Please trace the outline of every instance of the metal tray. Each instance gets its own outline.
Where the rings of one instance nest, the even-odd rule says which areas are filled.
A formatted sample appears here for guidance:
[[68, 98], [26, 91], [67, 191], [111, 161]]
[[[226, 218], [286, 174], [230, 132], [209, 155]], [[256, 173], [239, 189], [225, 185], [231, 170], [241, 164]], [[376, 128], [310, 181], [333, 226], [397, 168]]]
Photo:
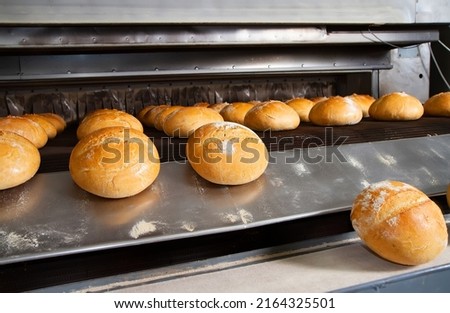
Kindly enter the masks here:
[[185, 162], [170, 162], [162, 164], [160, 175], [150, 188], [133, 197], [117, 200], [109, 200], [94, 196], [78, 188], [73, 182], [68, 172], [39, 174], [27, 183], [12, 189], [0, 191], [0, 264], [5, 264], [48, 257], [176, 239], [241, 229], [345, 210], [351, 207], [354, 197], [365, 187], [372, 183], [386, 179], [400, 180], [414, 185], [429, 195], [438, 195], [444, 193], [450, 180], [450, 135], [435, 136], [367, 143], [300, 149], [271, 153], [270, 163], [264, 175], [254, 182], [245, 185], [229, 187], [211, 184], [201, 178]]

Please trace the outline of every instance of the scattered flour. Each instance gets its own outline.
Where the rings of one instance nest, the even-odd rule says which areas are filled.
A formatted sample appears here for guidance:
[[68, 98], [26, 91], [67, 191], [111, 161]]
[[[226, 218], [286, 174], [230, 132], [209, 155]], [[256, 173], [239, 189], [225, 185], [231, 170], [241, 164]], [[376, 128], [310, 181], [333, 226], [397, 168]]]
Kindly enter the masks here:
[[224, 222], [231, 223], [236, 223], [240, 221], [245, 224], [251, 223], [254, 219], [252, 214], [246, 210], [242, 209], [241, 209], [236, 213], [238, 214], [226, 213], [222, 215], [222, 219]]
[[392, 166], [396, 164], [397, 164], [397, 162], [393, 156], [389, 155], [384, 155], [378, 154], [378, 160], [380, 161], [387, 166]]
[[282, 179], [277, 177], [275, 177], [271, 179], [270, 182], [274, 187], [280, 187], [284, 185], [284, 183]]
[[193, 232], [194, 231], [196, 227], [196, 223], [194, 222], [183, 221], [182, 224], [181, 229], [185, 230], [189, 232]]
[[145, 220], [141, 220], [133, 226], [129, 233], [129, 234], [132, 238], [136, 239], [143, 235], [155, 232], [157, 230], [156, 223], [154, 222], [146, 222]]
[[364, 165], [359, 162], [359, 161], [354, 158], [350, 156], [347, 156], [347, 158], [352, 166], [358, 169], [362, 172], [366, 171], [365, 170], [365, 169]]
[[308, 170], [303, 163], [297, 163], [293, 165], [293, 166], [295, 173], [299, 176], [303, 176], [305, 174], [310, 174], [309, 168]]
[[3, 231], [0, 231], [0, 236], [1, 236], [0, 240], [1, 246], [5, 246], [7, 251], [13, 251], [29, 249], [35, 248], [39, 247], [39, 243], [38, 239], [27, 235], [23, 235], [13, 232], [7, 233]]

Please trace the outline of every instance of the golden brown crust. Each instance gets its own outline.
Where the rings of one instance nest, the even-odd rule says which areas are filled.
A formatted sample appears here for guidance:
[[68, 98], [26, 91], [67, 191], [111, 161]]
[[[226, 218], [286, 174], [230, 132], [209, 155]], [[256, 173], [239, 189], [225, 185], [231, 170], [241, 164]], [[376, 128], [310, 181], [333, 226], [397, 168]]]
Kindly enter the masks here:
[[354, 94], [347, 96], [344, 98], [349, 98], [361, 107], [363, 113], [363, 117], [369, 117], [369, 109], [370, 107], [376, 99], [373, 97], [369, 95], [361, 94]]
[[369, 114], [373, 119], [387, 121], [401, 121], [416, 120], [423, 116], [424, 110], [423, 106], [420, 101], [416, 98], [412, 96], [402, 92], [395, 92], [383, 96], [378, 99], [370, 106], [369, 110]]
[[67, 124], [63, 118], [57, 114], [53, 113], [40, 113], [39, 115], [45, 118], [56, 128], [58, 134], [59, 133], [60, 133], [66, 128]]
[[209, 107], [210, 104], [207, 102], [198, 102], [194, 104], [193, 107]]
[[218, 103], [209, 105], [208, 108], [215, 110], [215, 111], [220, 113], [222, 109], [226, 106], [230, 105], [230, 103], [226, 102], [222, 102], [224, 103]]
[[450, 91], [448, 92], [443, 92], [435, 95], [430, 98], [425, 102], [424, 107], [424, 112], [426, 115], [433, 116], [439, 116], [450, 117]]
[[163, 128], [164, 132], [169, 136], [187, 138], [191, 134], [198, 128], [203, 125], [210, 123], [223, 121], [223, 117], [218, 113], [211, 109], [203, 107], [184, 107], [179, 110], [169, 114], [164, 123]]
[[48, 137], [44, 129], [37, 123], [29, 119], [23, 117], [15, 116], [8, 116], [4, 118], [0, 118], [0, 130], [9, 131], [17, 134], [24, 137], [33, 143], [38, 149], [43, 147], [48, 141]]
[[311, 109], [315, 104], [315, 102], [305, 98], [294, 98], [286, 102], [287, 105], [291, 107], [296, 111], [300, 118], [300, 122], [310, 122], [309, 115]]
[[229, 122], [218, 122], [204, 125], [199, 128], [189, 137], [186, 148], [186, 155], [192, 167], [200, 176], [209, 181], [217, 184], [228, 185], [239, 185], [248, 183], [255, 180], [263, 174], [268, 165], [268, 152], [262, 140], [252, 131], [246, 127], [237, 123]]
[[363, 241], [376, 253], [382, 257], [393, 262], [408, 265], [415, 265], [425, 263], [437, 257], [447, 245], [448, 236], [445, 222], [440, 208], [421, 191], [407, 184], [396, 181], [384, 181], [372, 185], [361, 192], [355, 199], [351, 213], [351, 221], [355, 230]]
[[158, 130], [163, 131], [163, 126], [168, 116], [173, 112], [175, 112], [184, 107], [181, 106], [172, 106], [165, 108], [157, 113], [154, 118], [153, 121], [154, 127]]
[[253, 108], [254, 106], [253, 104], [246, 102], [234, 102], [229, 105], [224, 107], [220, 112], [220, 113], [225, 121], [236, 122], [234, 123], [244, 124], [244, 120], [245, 116], [249, 110]]
[[139, 120], [132, 115], [122, 111], [113, 109], [101, 109], [91, 113], [83, 119], [79, 126], [77, 130], [77, 135], [78, 139], [82, 139], [91, 133], [97, 130], [108, 127], [121, 126], [119, 127], [131, 128], [143, 132], [143, 127]]
[[309, 115], [311, 122], [317, 125], [324, 126], [329, 126], [352, 125], [359, 123], [361, 120], [363, 115], [360, 106], [350, 99], [347, 99], [340, 96], [335, 96], [329, 98], [326, 100], [316, 103], [312, 108]]
[[159, 105], [147, 111], [147, 113], [143, 116], [142, 121], [145, 126], [150, 127], [155, 127], [155, 117], [161, 112], [167, 108], [171, 107], [168, 105]]
[[317, 103], [328, 99], [328, 97], [322, 96], [317, 96], [319, 97], [315, 97], [308, 99], [315, 103]]
[[145, 125], [143, 119], [145, 115], [148, 111], [154, 109], [152, 108], [158, 107], [155, 105], [148, 105], [141, 109], [136, 116], [136, 117], [139, 121]]
[[40, 154], [35, 145], [25, 138], [15, 133], [7, 131], [0, 130], [0, 190], [2, 190], [18, 186], [32, 178], [36, 173], [40, 165]]
[[450, 184], [449, 184], [447, 189], [447, 193], [446, 198], [447, 196], [447, 203], [450, 208]]
[[295, 110], [281, 101], [268, 101], [255, 106], [250, 110], [247, 113], [244, 120], [244, 124], [251, 129], [256, 131], [273, 130], [271, 131], [291, 130], [296, 128], [300, 125], [300, 120], [299, 116]]
[[49, 119], [43, 116], [36, 114], [26, 114], [22, 116], [26, 118], [27, 118], [37, 123], [43, 128], [47, 135], [49, 139], [53, 139], [57, 134], [57, 130], [55, 126], [49, 120]]
[[152, 184], [158, 175], [160, 169], [159, 154], [153, 142], [142, 132], [134, 129], [121, 127], [106, 127], [98, 130], [81, 139], [74, 148], [71, 154], [69, 164], [70, 174], [77, 185], [90, 193], [107, 198], [122, 198], [132, 196], [142, 191]]

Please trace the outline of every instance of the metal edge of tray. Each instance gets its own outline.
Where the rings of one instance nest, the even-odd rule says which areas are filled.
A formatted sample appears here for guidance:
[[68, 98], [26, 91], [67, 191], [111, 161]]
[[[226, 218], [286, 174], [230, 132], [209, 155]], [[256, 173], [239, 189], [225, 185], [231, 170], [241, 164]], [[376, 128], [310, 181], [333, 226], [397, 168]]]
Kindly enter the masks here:
[[162, 164], [161, 173], [152, 186], [136, 196], [118, 200], [103, 199], [89, 194], [76, 186], [67, 172], [39, 174], [27, 183], [12, 189], [0, 192], [0, 265], [11, 263], [106, 249], [145, 244], [243, 229], [346, 210], [351, 207], [354, 197], [365, 187], [372, 183], [387, 179], [399, 180], [412, 184], [429, 195], [444, 194], [450, 179], [450, 135], [434, 136], [367, 143], [299, 149], [270, 153], [270, 163], [264, 175], [254, 182], [240, 186], [218, 186], [203, 180], [185, 162], [170, 162]]

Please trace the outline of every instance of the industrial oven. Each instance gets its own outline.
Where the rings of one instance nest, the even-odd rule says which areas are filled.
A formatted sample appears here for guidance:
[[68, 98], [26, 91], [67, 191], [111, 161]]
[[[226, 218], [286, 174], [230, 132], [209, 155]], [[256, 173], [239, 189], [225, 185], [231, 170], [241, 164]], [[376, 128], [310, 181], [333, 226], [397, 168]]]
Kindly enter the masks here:
[[[430, 98], [430, 66], [442, 64], [431, 48], [431, 43], [443, 43], [442, 32], [450, 23], [450, 2], [445, 0], [309, 1], [152, 1], [18, 1], [2, 0], [0, 15], [0, 116], [52, 112], [62, 115], [68, 124], [68, 128], [40, 150], [42, 161], [38, 174], [25, 184], [0, 192], [0, 291], [274, 291], [336, 291], [405, 290], [450, 290], [449, 283], [450, 249], [433, 263], [417, 267], [403, 267], [380, 259], [366, 250], [353, 231], [349, 217], [353, 198], [368, 184], [386, 179], [396, 179], [412, 184], [427, 193], [442, 209], [448, 222], [449, 209], [444, 196], [450, 177], [450, 123], [448, 118], [426, 117], [410, 122], [383, 122], [366, 119], [354, 126], [320, 127], [304, 122], [294, 131], [258, 132], [270, 151], [270, 164], [263, 177], [247, 185], [230, 187], [212, 185], [198, 177], [185, 160], [185, 140], [168, 137], [154, 129], [144, 129], [158, 147], [162, 163], [160, 176], [147, 190], [133, 197], [117, 200], [102, 199], [84, 192], [73, 183], [68, 171], [69, 156], [76, 142], [76, 129], [79, 121], [88, 113], [99, 108], [116, 108], [135, 115], [145, 106], [165, 104], [191, 106], [199, 102], [212, 103], [340, 95], [367, 94], [377, 97], [395, 91], [405, 91], [423, 102]], [[448, 67], [438, 70], [448, 77]]]

